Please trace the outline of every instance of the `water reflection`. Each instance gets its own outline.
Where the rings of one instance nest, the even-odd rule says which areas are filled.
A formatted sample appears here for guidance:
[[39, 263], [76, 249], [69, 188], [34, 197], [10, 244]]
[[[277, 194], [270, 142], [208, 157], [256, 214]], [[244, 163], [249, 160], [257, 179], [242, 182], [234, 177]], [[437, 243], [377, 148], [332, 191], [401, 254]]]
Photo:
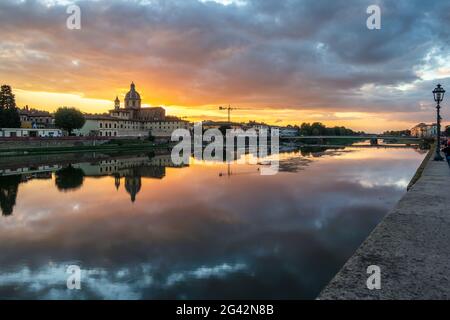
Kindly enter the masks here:
[[55, 183], [58, 189], [59, 190], [65, 192], [76, 190], [81, 188], [84, 180], [85, 174], [83, 170], [78, 168], [75, 168], [71, 165], [69, 165], [55, 172]]
[[[73, 158], [67, 159], [23, 160], [26, 165], [2, 166], [0, 173], [0, 194], [2, 213], [7, 215], [0, 220], [0, 298], [111, 299], [282, 298], [314, 298], [380, 220], [405, 192], [405, 186], [424, 157], [413, 149], [322, 149], [316, 150], [291, 150], [281, 155], [280, 167], [285, 169], [276, 176], [262, 176], [257, 173], [261, 164], [251, 166], [223, 163], [207, 163], [193, 158], [189, 167], [180, 168], [172, 165], [169, 154], [91, 155], [77, 161]], [[81, 291], [66, 290], [66, 266], [77, 263], [83, 270]], [[220, 173], [226, 174], [230, 167], [230, 179], [220, 178]]]
[[130, 196], [131, 201], [135, 203], [137, 194], [140, 192], [142, 184], [141, 179], [146, 178], [163, 179], [166, 171], [166, 167], [176, 167], [171, 160], [169, 151], [166, 151], [164, 155], [143, 154], [119, 156], [115, 156], [92, 154], [90, 161], [78, 163], [68, 163], [61, 165], [47, 165], [48, 157], [44, 163], [38, 159], [32, 166], [24, 167], [13, 166], [13, 169], [4, 166], [0, 171], [0, 200], [2, 212], [4, 216], [12, 215], [18, 192], [19, 184], [26, 183], [35, 179], [45, 179], [52, 180], [53, 174], [55, 178], [55, 184], [58, 190], [62, 192], [71, 192], [76, 191], [82, 188], [85, 178], [97, 178], [110, 176], [114, 176], [114, 185], [118, 191], [124, 179], [124, 189]]
[[0, 204], [3, 216], [8, 216], [12, 214], [16, 201], [18, 191], [18, 187], [21, 181], [21, 175], [13, 175], [9, 176], [0, 176]]

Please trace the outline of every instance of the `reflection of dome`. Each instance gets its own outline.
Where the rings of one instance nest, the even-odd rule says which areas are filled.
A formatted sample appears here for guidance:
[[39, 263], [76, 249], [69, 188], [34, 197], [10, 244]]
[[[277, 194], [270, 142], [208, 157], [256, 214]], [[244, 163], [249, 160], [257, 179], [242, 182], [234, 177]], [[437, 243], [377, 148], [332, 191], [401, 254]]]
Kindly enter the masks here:
[[136, 84], [132, 83], [130, 89], [130, 91], [126, 94], [125, 99], [125, 106], [126, 108], [139, 109], [141, 106], [141, 99], [140, 95], [135, 89], [135, 85]]
[[117, 190], [119, 189], [120, 185], [120, 176], [121, 175], [117, 174], [115, 176], [115, 186]]
[[132, 203], [133, 202], [135, 202], [136, 198], [136, 196], [139, 192], [141, 188], [141, 177], [139, 176], [126, 176], [125, 179], [125, 187], [126, 191], [130, 194]]

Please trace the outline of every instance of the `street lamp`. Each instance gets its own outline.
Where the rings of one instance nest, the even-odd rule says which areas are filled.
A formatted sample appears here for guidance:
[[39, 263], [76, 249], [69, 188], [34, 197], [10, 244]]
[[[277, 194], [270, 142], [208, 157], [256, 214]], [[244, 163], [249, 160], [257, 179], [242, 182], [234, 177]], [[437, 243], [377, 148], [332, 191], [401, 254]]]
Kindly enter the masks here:
[[437, 141], [436, 154], [434, 160], [437, 161], [442, 161], [444, 160], [440, 152], [441, 146], [441, 119], [442, 119], [440, 115], [440, 103], [443, 101], [444, 97], [446, 91], [444, 90], [440, 84], [439, 83], [435, 89], [434, 89], [433, 93], [435, 102], [437, 103], [436, 110], [437, 108]]

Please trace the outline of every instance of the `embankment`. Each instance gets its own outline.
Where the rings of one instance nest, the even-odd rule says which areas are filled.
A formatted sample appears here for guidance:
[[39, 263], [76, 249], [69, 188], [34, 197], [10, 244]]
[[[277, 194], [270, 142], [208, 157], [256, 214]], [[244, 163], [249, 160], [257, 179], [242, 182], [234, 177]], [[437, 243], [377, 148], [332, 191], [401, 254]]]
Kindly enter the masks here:
[[[407, 194], [401, 199], [397, 205], [381, 222], [367, 239], [322, 292], [318, 298], [322, 300], [340, 299], [344, 300], [357, 299], [450, 299], [450, 291], [450, 169], [446, 161], [436, 163], [430, 155], [425, 161], [421, 172]], [[378, 266], [380, 270], [381, 289], [369, 290], [367, 283], [372, 274], [368, 274], [368, 266]]]

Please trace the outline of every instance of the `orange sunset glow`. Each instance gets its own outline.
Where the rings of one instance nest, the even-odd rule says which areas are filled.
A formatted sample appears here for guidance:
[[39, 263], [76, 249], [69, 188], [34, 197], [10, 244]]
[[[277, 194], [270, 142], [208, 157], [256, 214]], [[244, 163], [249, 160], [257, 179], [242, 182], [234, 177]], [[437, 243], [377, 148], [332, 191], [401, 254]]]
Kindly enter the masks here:
[[[103, 113], [112, 108], [116, 94], [122, 101], [133, 80], [142, 96], [144, 106], [163, 106], [168, 113], [192, 121], [226, 119], [226, 114], [217, 108], [222, 105], [237, 107], [232, 116], [234, 121], [256, 120], [279, 125], [298, 124], [318, 121], [330, 126], [339, 125], [369, 132], [410, 128], [420, 122], [434, 122], [434, 108], [431, 91], [438, 80], [446, 86], [450, 68], [446, 58], [450, 53], [446, 47], [418, 46], [416, 34], [431, 30], [414, 29], [399, 35], [402, 39], [389, 37], [398, 25], [386, 23], [381, 30], [371, 31], [365, 27], [365, 5], [357, 5], [350, 13], [344, 5], [307, 5], [310, 1], [291, 7], [279, 5], [274, 12], [255, 1], [88, 1], [76, 1], [81, 10], [81, 26], [79, 30], [67, 29], [67, 1], [7, 1], [0, 3], [0, 26], [3, 31], [0, 72], [1, 83], [12, 85], [18, 105], [52, 111], [62, 106], [72, 106], [88, 113]], [[398, 11], [386, 13], [385, 21], [401, 18], [403, 13]], [[443, 119], [449, 118], [450, 112], [444, 107]], [[392, 49], [393, 42], [403, 44]], [[324, 16], [318, 12], [328, 12], [326, 21]], [[291, 12], [299, 15], [294, 20]]]

